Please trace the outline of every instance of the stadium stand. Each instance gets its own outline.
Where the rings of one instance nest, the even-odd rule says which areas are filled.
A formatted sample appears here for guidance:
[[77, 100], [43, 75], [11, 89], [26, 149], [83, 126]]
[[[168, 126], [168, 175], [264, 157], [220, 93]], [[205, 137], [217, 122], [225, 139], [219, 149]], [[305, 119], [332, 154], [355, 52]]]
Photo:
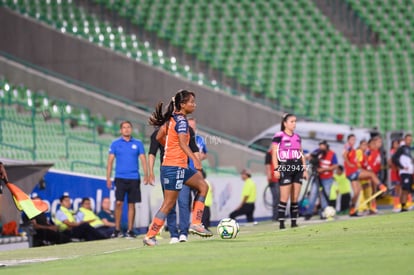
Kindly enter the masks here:
[[[44, 91], [34, 92], [21, 85], [15, 86], [2, 77], [0, 83], [0, 100], [2, 107], [0, 115], [0, 145], [2, 157], [6, 158], [27, 160], [48, 161], [55, 163], [54, 168], [69, 171], [81, 172], [94, 175], [105, 175], [106, 153], [110, 143], [118, 131], [114, 129], [113, 123], [106, 123], [107, 127], [102, 127], [103, 131], [99, 133], [100, 122], [105, 119], [98, 120], [89, 114], [88, 110], [79, 106], [74, 106], [61, 100], [50, 98]], [[138, 133], [139, 138], [143, 136]]]
[[[412, 121], [400, 117], [412, 113], [410, 95], [407, 101], [401, 101], [414, 86], [412, 64], [413, 57], [411, 29], [412, 23], [412, 1], [387, 1], [379, 5], [374, 1], [347, 1], [350, 5], [369, 26], [377, 33], [383, 43], [375, 49], [369, 45], [359, 48], [351, 44], [336, 30], [311, 1], [218, 1], [154, 1], [94, 0], [99, 4], [162, 38], [169, 40], [172, 45], [182, 47], [187, 53], [196, 55], [198, 60], [207, 62], [214, 68], [222, 70], [224, 74], [237, 78], [240, 83], [250, 86], [254, 92], [268, 98], [281, 100], [281, 105], [287, 109], [292, 109], [294, 102], [285, 93], [291, 94], [308, 103], [303, 114], [313, 117], [321, 117], [321, 112], [327, 110], [330, 115], [341, 118], [354, 126], [376, 126], [383, 131], [394, 129], [409, 129], [413, 127]], [[384, 102], [390, 102], [389, 98], [396, 103], [384, 112], [375, 107]]]
[[[336, 30], [311, 1], [241, 1], [231, 0], [224, 2], [216, 0], [207, 2], [195, 0], [187, 1], [152, 1], [96, 0], [95, 2], [162, 38], [169, 40], [171, 44], [183, 48], [185, 52], [196, 55], [197, 59], [206, 62], [230, 77], [234, 77], [244, 85], [250, 86], [256, 95], [279, 102], [282, 109], [293, 110], [299, 115], [319, 120], [328, 120], [330, 116], [355, 126], [377, 127], [382, 131], [401, 129], [410, 130], [414, 125], [410, 118], [414, 112], [411, 106], [413, 98], [409, 90], [414, 87], [412, 63], [414, 56], [410, 26], [411, 20], [410, 13], [412, 1], [388, 1], [382, 5], [377, 5], [372, 1], [347, 1], [379, 36], [381, 42], [378, 47], [366, 46], [359, 48], [349, 42]], [[1, 0], [3, 5], [47, 23], [61, 30], [123, 53], [135, 59], [143, 60], [155, 66], [159, 66], [173, 73], [187, 77], [197, 82], [219, 87], [219, 82], [207, 80], [205, 76], [194, 72], [187, 66], [180, 66], [175, 59], [166, 57], [163, 51], [153, 49], [148, 42], [139, 41], [135, 35], [125, 34], [123, 27], [115, 27], [98, 19], [96, 15], [76, 6], [73, 1], [55, 1]], [[385, 101], [389, 105], [385, 111], [379, 108]]]

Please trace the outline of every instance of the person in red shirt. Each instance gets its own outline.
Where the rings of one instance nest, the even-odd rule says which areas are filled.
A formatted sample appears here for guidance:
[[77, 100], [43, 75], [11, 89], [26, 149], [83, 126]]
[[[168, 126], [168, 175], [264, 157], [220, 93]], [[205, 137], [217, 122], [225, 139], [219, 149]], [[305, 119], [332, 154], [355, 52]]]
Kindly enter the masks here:
[[393, 163], [391, 159], [394, 154], [398, 149], [400, 145], [400, 140], [393, 140], [391, 145], [390, 154], [390, 159], [388, 160], [388, 164], [390, 168], [390, 176], [391, 184], [394, 188], [393, 197], [393, 212], [400, 212], [401, 210], [400, 198], [401, 194], [401, 189], [399, 171], [398, 167]]
[[358, 216], [357, 211], [355, 207], [361, 190], [361, 187], [358, 180], [370, 180], [377, 186], [379, 186], [379, 189], [384, 192], [387, 190], [386, 186], [380, 182], [379, 178], [371, 171], [361, 168], [358, 163], [356, 151], [354, 147], [356, 140], [355, 135], [350, 134], [347, 139], [343, 153], [345, 173], [348, 178], [351, 182], [352, 187], [353, 191], [353, 196], [351, 202], [350, 216]]
[[[374, 174], [378, 176], [381, 170], [381, 154], [380, 149], [382, 145], [382, 139], [378, 136], [376, 136], [369, 140], [368, 145], [368, 149], [366, 153], [369, 167]], [[378, 212], [376, 202], [376, 200], [372, 200], [370, 204], [370, 214], [375, 214]], [[376, 193], [377, 189], [376, 185], [372, 182], [370, 183], [371, 185], [372, 193]]]

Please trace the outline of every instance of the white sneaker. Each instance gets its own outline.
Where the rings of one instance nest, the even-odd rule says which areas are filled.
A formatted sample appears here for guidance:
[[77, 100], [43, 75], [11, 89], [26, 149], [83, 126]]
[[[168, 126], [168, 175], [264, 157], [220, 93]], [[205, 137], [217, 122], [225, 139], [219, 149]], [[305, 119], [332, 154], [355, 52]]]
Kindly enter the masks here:
[[181, 234], [179, 237], [179, 242], [187, 242], [187, 240], [188, 240], [186, 235]]
[[176, 237], [172, 237], [169, 243], [172, 244], [179, 243], [179, 239]]

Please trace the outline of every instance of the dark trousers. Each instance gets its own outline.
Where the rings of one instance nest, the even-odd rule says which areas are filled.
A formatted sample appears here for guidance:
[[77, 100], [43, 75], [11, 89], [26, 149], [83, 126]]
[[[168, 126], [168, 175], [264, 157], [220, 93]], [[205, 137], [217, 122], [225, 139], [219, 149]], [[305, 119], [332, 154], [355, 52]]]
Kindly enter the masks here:
[[349, 193], [345, 193], [347, 194], [342, 194], [341, 197], [341, 206], [340, 211], [347, 211], [349, 209], [351, 200], [351, 194]]
[[52, 244], [60, 244], [67, 243], [71, 241], [70, 237], [69, 237], [61, 232], [52, 230], [44, 229], [36, 229], [35, 231], [35, 235], [33, 235], [33, 245], [34, 247], [41, 246], [45, 245], [45, 242]]
[[205, 206], [202, 218], [202, 224], [203, 224], [205, 228], [209, 228], [210, 226], [210, 215], [211, 215], [210, 211], [210, 207], [206, 206]]
[[280, 200], [280, 185], [277, 183], [269, 183], [269, 187], [272, 195], [273, 200], [272, 205], [272, 219], [273, 221], [277, 221], [278, 219], [278, 207]]
[[244, 203], [241, 208], [232, 212], [230, 215], [230, 218], [235, 219], [237, 219], [235, 218], [242, 215], [246, 215], [247, 221], [248, 222], [252, 222], [254, 221], [253, 216], [253, 214], [255, 207], [254, 203]]
[[93, 227], [88, 223], [83, 223], [78, 226], [74, 227], [69, 230], [63, 231], [63, 232], [71, 238], [83, 239], [86, 241], [91, 241], [105, 239], [105, 235], [104, 237], [98, 230]]

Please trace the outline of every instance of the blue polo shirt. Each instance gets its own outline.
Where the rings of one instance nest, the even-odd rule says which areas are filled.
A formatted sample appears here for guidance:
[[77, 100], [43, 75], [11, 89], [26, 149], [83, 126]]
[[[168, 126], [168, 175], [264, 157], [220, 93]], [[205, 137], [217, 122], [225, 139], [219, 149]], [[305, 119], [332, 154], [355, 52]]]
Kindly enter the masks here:
[[139, 168], [139, 157], [141, 154], [145, 154], [144, 144], [139, 140], [132, 137], [128, 142], [120, 136], [118, 139], [114, 140], [110, 146], [109, 150], [109, 154], [115, 155], [115, 178], [130, 179], [140, 179]]

